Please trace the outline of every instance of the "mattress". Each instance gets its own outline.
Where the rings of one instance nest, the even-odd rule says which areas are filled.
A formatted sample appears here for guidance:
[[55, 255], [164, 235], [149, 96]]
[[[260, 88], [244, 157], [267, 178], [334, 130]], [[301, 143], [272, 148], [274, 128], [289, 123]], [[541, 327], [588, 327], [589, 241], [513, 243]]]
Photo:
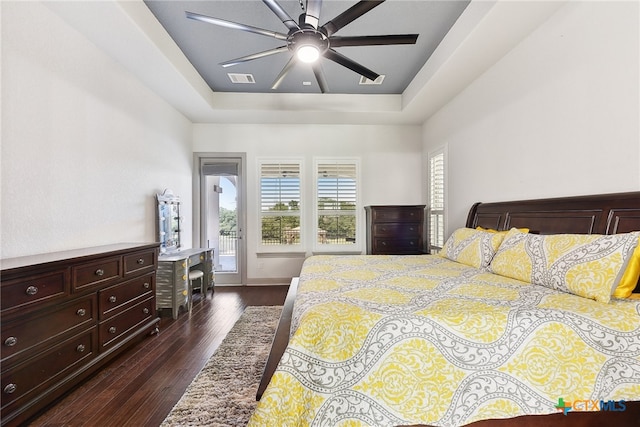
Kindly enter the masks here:
[[346, 425], [391, 426], [411, 424], [458, 426], [484, 419], [555, 413], [566, 410], [566, 402], [584, 401], [583, 410], [623, 407], [625, 401], [640, 400], [640, 301], [615, 299], [606, 304], [578, 296], [497, 275], [434, 255], [399, 256], [387, 255], [321, 255], [308, 258], [303, 265], [292, 321], [290, 342], [249, 424], [255, 426], [335, 426]]

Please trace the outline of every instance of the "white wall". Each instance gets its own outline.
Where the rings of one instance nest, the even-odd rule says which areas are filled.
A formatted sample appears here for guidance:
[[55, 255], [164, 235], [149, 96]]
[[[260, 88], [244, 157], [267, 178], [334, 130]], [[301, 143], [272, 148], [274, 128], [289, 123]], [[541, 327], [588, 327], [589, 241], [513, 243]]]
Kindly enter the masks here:
[[[258, 240], [259, 178], [256, 159], [263, 157], [290, 157], [303, 158], [305, 162], [308, 194], [312, 193], [313, 157], [341, 156], [346, 157], [359, 157], [361, 161], [361, 201], [363, 206], [374, 204], [424, 204], [424, 187], [422, 177], [422, 147], [420, 126], [312, 125], [228, 125], [196, 124], [193, 131], [193, 152], [247, 152], [247, 258], [247, 274], [249, 283], [267, 279], [281, 279], [299, 274], [302, 259], [281, 257], [258, 258], [257, 252]], [[364, 234], [358, 236], [364, 250]], [[312, 203], [313, 199], [308, 198], [302, 202]]]
[[[189, 222], [191, 214], [191, 124], [121, 67], [39, 2], [4, 2], [0, 3], [2, 14], [2, 114], [0, 255], [4, 258], [119, 242], [156, 241], [154, 194], [168, 187], [185, 200], [183, 214]], [[183, 238], [188, 247], [191, 243], [191, 229], [187, 226]]]
[[639, 25], [638, 2], [569, 2], [568, 3], [423, 125], [424, 153], [447, 144], [448, 150], [447, 196], [448, 200], [447, 234], [464, 224], [468, 210], [474, 201], [498, 201], [640, 190]]
[[249, 279], [288, 277], [300, 267], [284, 258], [258, 259], [256, 254], [257, 204], [255, 159], [264, 156], [303, 156], [309, 168], [315, 156], [359, 156], [362, 160], [362, 204], [416, 204], [424, 202], [423, 153], [447, 143], [449, 156], [449, 230], [463, 225], [469, 205], [478, 200], [486, 201], [640, 190], [639, 71], [638, 2], [570, 2], [437, 113], [423, 127], [360, 125], [193, 125], [40, 2], [0, 2], [2, 13], [2, 113], [0, 254], [3, 258], [117, 242], [156, 240], [154, 194], [168, 187], [183, 198], [184, 246], [191, 246], [192, 152], [247, 152], [248, 166]]

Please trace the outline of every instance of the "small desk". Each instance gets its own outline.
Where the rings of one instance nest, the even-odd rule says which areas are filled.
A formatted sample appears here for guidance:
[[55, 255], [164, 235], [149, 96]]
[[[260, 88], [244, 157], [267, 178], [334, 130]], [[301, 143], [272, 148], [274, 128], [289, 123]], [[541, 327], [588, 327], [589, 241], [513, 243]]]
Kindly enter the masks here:
[[193, 248], [159, 255], [158, 260], [158, 266], [156, 280], [156, 303], [157, 309], [172, 308], [172, 319], [177, 319], [180, 306], [188, 310], [188, 290], [189, 282], [188, 278], [189, 270], [195, 268], [204, 272], [202, 294], [205, 295], [207, 290], [214, 285], [213, 252], [214, 248]]

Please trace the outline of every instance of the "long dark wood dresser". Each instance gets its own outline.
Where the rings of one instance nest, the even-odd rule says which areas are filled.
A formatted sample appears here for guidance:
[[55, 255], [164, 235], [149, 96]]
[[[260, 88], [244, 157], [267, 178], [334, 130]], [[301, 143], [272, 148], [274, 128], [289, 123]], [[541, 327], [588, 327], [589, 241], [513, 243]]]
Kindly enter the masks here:
[[1, 377], [2, 381], [1, 417], [2, 425], [16, 425], [25, 421], [90, 375], [130, 345], [158, 331], [159, 318], [156, 314], [156, 297], [155, 286], [159, 243], [123, 243], [104, 246], [0, 260]]

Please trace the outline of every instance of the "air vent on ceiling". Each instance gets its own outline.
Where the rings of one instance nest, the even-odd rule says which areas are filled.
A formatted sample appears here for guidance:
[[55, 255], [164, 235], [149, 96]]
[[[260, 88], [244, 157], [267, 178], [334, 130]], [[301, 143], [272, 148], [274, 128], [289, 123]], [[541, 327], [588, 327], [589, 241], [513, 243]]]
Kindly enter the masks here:
[[379, 75], [375, 80], [371, 80], [363, 76], [360, 76], [360, 80], [359, 83], [361, 85], [381, 85], [385, 77], [385, 75]]
[[252, 74], [229, 73], [228, 73], [228, 75], [232, 83], [239, 84], [254, 84], [255, 80]]

